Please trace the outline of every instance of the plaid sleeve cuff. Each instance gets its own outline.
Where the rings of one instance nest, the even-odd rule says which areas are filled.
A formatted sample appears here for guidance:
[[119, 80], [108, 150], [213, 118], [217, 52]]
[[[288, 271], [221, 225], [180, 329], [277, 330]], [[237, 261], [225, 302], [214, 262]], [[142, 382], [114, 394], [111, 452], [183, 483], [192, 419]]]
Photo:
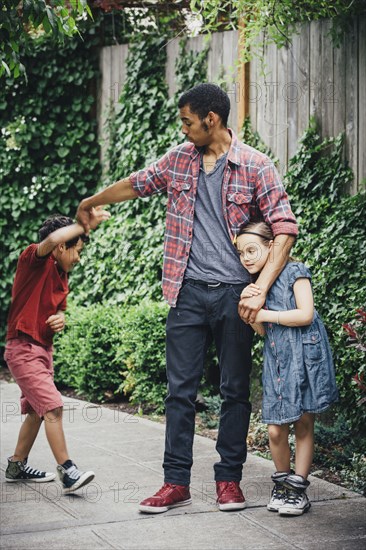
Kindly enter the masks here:
[[285, 234], [290, 235], [297, 236], [299, 231], [298, 232], [298, 227], [296, 223], [292, 222], [276, 222], [271, 225], [271, 227], [274, 237], [281, 234]]
[[144, 197], [145, 195], [144, 190], [145, 192], [145, 186], [140, 183], [138, 178], [139, 172], [132, 172], [134, 173], [130, 174], [129, 179], [131, 181], [133, 189], [137, 193], [139, 197]]

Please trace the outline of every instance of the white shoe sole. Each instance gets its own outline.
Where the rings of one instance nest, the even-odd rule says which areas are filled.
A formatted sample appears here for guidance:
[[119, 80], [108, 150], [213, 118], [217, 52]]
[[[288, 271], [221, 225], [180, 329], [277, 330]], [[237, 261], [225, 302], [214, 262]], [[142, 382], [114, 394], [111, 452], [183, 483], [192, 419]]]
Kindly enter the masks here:
[[171, 505], [163, 507], [159, 507], [149, 506], [139, 505], [139, 511], [141, 512], [155, 514], [162, 513], [175, 508], [183, 506], [189, 505], [192, 503], [192, 499], [187, 499], [189, 500], [184, 501]]
[[94, 472], [90, 471], [89, 472], [85, 472], [75, 483], [75, 484], [68, 488], [64, 488], [64, 494], [67, 494], [72, 493], [84, 486], [93, 480], [95, 476]]
[[27, 482], [43, 483], [52, 481], [56, 478], [56, 474], [49, 474], [48, 476], [43, 478], [27, 479], [10, 479], [6, 478], [6, 482], [12, 483], [17, 482], [24, 482], [29, 483]]
[[218, 504], [218, 507], [220, 511], [231, 511], [245, 509], [247, 505], [246, 501], [242, 503], [232, 503], [222, 504]]
[[279, 516], [280, 515], [299, 516], [309, 511], [311, 505], [309, 502], [304, 508], [300, 509], [293, 508], [284, 506], [278, 509]]
[[267, 506], [267, 510], [273, 512], [278, 512], [278, 511], [281, 506], [281, 505], [276, 506], [268, 504]]

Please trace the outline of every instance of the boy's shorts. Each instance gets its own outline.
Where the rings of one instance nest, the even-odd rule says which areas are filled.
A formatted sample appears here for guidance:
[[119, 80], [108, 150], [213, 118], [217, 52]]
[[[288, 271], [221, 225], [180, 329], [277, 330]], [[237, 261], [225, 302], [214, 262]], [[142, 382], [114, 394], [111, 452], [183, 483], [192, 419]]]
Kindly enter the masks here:
[[5, 349], [4, 358], [12, 375], [22, 392], [21, 399], [21, 413], [24, 414], [34, 412], [42, 418], [47, 412], [59, 407], [63, 407], [63, 403], [61, 395], [55, 386], [54, 379], [52, 346], [46, 347], [37, 342], [25, 334], [20, 337], [8, 340]]

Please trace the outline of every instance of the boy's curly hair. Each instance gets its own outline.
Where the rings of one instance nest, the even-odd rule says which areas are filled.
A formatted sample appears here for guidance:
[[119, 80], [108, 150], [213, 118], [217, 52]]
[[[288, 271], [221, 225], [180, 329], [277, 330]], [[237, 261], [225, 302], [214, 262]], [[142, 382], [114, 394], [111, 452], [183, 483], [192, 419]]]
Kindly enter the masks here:
[[[59, 214], [53, 214], [46, 219], [39, 230], [39, 242], [41, 242], [50, 234], [58, 229], [74, 224], [74, 221], [69, 217]], [[83, 234], [66, 242], [66, 250], [76, 245], [79, 239], [86, 243], [89, 241], [89, 237]]]

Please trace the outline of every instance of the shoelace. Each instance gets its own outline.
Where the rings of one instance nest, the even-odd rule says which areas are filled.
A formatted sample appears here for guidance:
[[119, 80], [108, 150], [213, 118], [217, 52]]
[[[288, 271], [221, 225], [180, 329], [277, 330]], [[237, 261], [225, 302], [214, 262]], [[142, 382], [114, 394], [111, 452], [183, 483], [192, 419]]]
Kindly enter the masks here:
[[286, 492], [286, 489], [282, 486], [276, 483], [272, 490], [272, 498], [277, 499], [281, 499], [285, 496]]
[[229, 491], [230, 492], [234, 492], [238, 493], [238, 488], [237, 484], [233, 481], [228, 481], [230, 482], [225, 482], [227, 483], [223, 488], [220, 496]]
[[72, 479], [78, 479], [82, 474], [82, 472], [78, 470], [76, 466], [74, 465], [72, 465], [66, 472], [68, 476]]
[[166, 496], [170, 490], [174, 487], [174, 485], [168, 484], [164, 484], [161, 488], [161, 489], [157, 491], [157, 493], [153, 496]]
[[288, 491], [287, 497], [286, 499], [286, 503], [298, 505], [296, 504], [299, 504], [302, 499], [303, 495], [302, 493], [299, 493], [295, 491]]
[[42, 473], [42, 472], [36, 469], [34, 469], [28, 466], [26, 466], [24, 470], [24, 471], [26, 474], [35, 475], [41, 475]]

